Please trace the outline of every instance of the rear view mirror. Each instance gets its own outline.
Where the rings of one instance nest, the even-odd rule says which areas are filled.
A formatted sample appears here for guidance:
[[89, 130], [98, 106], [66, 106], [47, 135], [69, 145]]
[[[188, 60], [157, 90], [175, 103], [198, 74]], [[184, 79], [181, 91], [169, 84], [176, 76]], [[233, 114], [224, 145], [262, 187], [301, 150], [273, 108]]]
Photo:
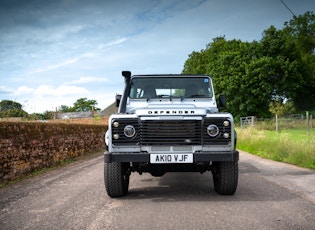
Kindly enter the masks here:
[[116, 107], [120, 107], [119, 106], [121, 100], [121, 96], [123, 95], [117, 94], [115, 97], [116, 103]]
[[224, 94], [223, 94], [219, 96], [219, 100], [218, 105], [219, 108], [224, 108], [226, 105], [226, 98]]

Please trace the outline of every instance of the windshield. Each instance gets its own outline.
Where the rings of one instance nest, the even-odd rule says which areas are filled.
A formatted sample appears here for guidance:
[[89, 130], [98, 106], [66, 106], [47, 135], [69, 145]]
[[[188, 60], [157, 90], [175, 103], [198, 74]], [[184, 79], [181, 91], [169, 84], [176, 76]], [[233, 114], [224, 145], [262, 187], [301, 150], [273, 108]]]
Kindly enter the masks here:
[[184, 76], [182, 77], [136, 77], [132, 79], [129, 97], [133, 99], [142, 98], [167, 98], [171, 97], [185, 98], [210, 98], [213, 96], [211, 88], [210, 81], [209, 77], [188, 77]]

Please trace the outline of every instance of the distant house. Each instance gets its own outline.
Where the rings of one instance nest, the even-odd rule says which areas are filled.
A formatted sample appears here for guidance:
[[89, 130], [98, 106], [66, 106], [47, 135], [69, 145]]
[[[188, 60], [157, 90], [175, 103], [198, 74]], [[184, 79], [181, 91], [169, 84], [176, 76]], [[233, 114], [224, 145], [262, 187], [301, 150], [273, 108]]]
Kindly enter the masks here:
[[111, 114], [119, 112], [118, 111], [118, 107], [116, 107], [116, 102], [113, 103], [103, 110], [101, 111], [93, 111], [73, 112], [55, 112], [54, 117], [54, 119], [62, 119], [66, 120], [70, 119], [89, 118], [93, 117], [96, 115], [100, 116], [101, 117], [109, 117]]
[[110, 116], [110, 115], [118, 112], [118, 107], [116, 107], [116, 102], [113, 103], [103, 110], [102, 113], [103, 116], [106, 117]]

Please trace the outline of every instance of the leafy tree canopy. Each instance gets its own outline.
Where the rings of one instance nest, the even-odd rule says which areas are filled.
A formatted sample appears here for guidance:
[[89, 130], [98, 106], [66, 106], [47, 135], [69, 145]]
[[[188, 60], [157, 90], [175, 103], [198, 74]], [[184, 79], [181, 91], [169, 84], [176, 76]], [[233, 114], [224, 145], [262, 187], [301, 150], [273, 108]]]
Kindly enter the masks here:
[[237, 117], [252, 115], [263, 117], [270, 116], [274, 109], [270, 110], [270, 106], [275, 104], [287, 102], [290, 106], [300, 110], [310, 110], [315, 108], [315, 57], [314, 53], [315, 47], [315, 17], [313, 13], [308, 12], [301, 16], [295, 17], [289, 22], [286, 22], [283, 29], [277, 29], [273, 26], [263, 32], [263, 37], [259, 42], [255, 41], [251, 42], [243, 42], [239, 40], [226, 40], [225, 37], [218, 37], [208, 44], [205, 49], [198, 52], [195, 51], [191, 53], [185, 63], [182, 73], [187, 74], [206, 74], [212, 76], [217, 95], [218, 94], [224, 94], [228, 97], [227, 109]]
[[17, 102], [9, 100], [2, 100], [0, 103], [0, 118], [15, 117], [27, 117], [28, 113], [23, 110], [21, 104]]
[[13, 109], [22, 110], [22, 105], [19, 103], [14, 101], [8, 100], [2, 100], [0, 103], [0, 111], [4, 111]]
[[91, 111], [93, 107], [94, 111], [97, 111], [101, 109], [95, 106], [98, 104], [96, 100], [89, 100], [85, 97], [77, 100], [73, 105], [73, 107], [69, 107], [65, 105], [62, 105], [59, 107], [59, 111], [64, 112], [82, 112]]

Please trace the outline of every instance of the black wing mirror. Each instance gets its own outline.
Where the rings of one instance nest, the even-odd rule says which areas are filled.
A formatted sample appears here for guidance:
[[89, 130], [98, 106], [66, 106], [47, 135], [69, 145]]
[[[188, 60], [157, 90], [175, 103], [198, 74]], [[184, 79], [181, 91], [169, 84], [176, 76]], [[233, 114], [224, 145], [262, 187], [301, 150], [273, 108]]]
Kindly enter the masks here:
[[116, 103], [116, 107], [120, 107], [119, 106], [121, 100], [121, 96], [123, 95], [118, 94], [117, 93], [115, 97]]
[[221, 108], [225, 108], [226, 104], [226, 98], [224, 94], [223, 94], [219, 96], [219, 100], [218, 107]]

